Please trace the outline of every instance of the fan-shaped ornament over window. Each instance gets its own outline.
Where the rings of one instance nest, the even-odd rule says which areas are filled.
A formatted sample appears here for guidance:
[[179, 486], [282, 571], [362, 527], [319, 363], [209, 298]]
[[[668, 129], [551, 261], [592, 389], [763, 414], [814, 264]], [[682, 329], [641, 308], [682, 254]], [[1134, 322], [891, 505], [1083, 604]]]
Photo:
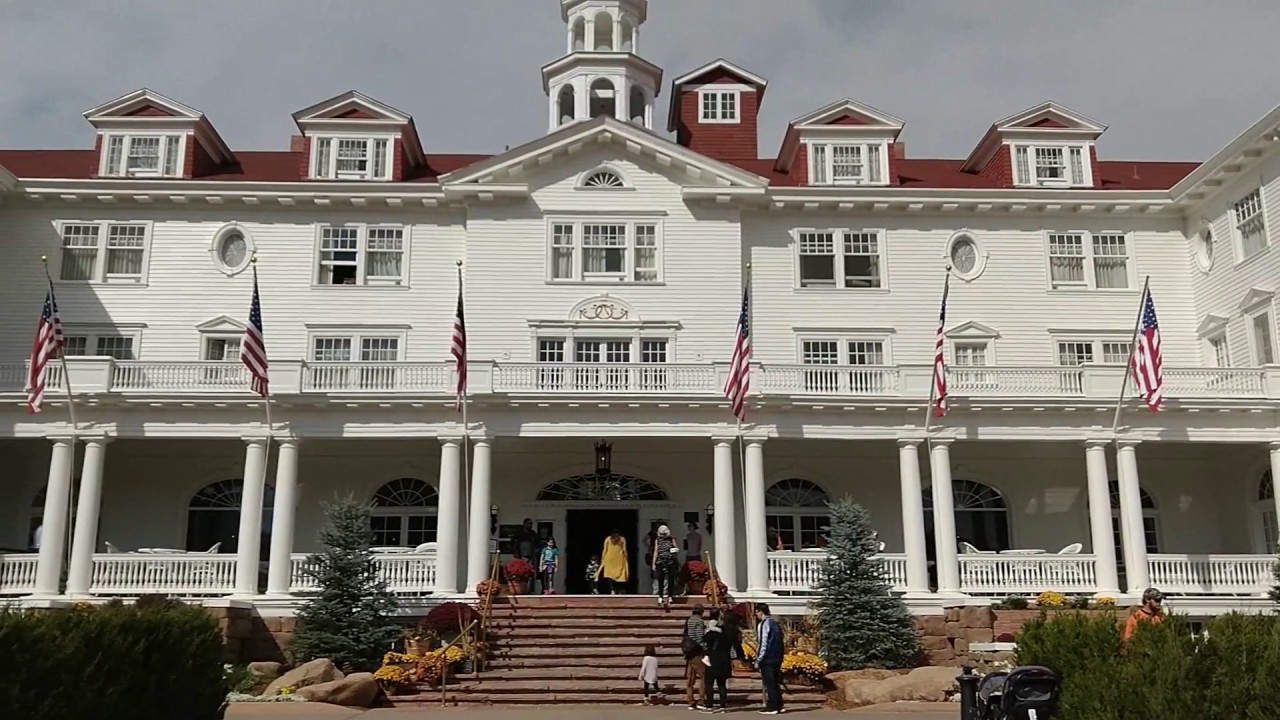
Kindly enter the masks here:
[[767, 489], [765, 497], [766, 505], [770, 507], [815, 508], [825, 508], [831, 500], [826, 492], [810, 481], [797, 478], [791, 478], [778, 481]]
[[617, 189], [626, 187], [626, 184], [620, 175], [614, 171], [605, 169], [594, 171], [587, 175], [582, 183], [582, 188], [593, 189]]
[[662, 489], [652, 483], [637, 477], [614, 473], [600, 474], [593, 473], [573, 476], [561, 479], [543, 488], [537, 496], [537, 501], [564, 502], [603, 501], [608, 502], [668, 502], [668, 497]]
[[413, 478], [399, 478], [383, 485], [375, 492], [372, 502], [372, 507], [437, 507], [439, 503], [438, 491], [427, 483], [421, 480]]
[[1266, 470], [1261, 477], [1258, 488], [1258, 501], [1265, 501], [1274, 500], [1274, 484], [1272, 472], [1270, 470]]
[[[241, 507], [244, 481], [240, 479], [232, 479], [213, 483], [204, 487], [193, 496], [189, 504], [189, 509], [237, 510]], [[274, 487], [268, 484], [264, 490], [264, 507], [271, 507], [274, 496]]]
[[[1109, 482], [1109, 489], [1110, 503], [1112, 510], [1118, 511], [1120, 508], [1120, 493], [1118, 481], [1113, 480]], [[1141, 507], [1145, 511], [1154, 511], [1157, 509], [1153, 497], [1144, 489], [1140, 488]]]

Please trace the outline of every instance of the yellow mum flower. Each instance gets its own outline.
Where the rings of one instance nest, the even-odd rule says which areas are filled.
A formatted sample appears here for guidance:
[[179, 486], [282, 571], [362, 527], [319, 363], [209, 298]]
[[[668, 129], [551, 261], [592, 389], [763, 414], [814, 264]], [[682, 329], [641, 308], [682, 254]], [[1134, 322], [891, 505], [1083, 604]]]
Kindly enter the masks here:
[[1037, 605], [1044, 607], [1062, 607], [1067, 604], [1067, 600], [1066, 596], [1057, 592], [1047, 591], [1040, 594], [1037, 598]]

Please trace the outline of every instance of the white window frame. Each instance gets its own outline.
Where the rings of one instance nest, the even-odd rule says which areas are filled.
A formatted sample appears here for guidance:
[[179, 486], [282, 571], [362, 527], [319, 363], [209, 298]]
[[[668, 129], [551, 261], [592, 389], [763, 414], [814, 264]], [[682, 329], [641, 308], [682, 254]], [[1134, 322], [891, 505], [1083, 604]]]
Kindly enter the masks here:
[[[805, 331], [796, 335], [796, 350], [797, 364], [807, 367], [857, 368], [861, 367], [878, 368], [894, 367], [892, 340], [891, 333], [879, 331], [851, 331], [837, 332]], [[804, 363], [804, 346], [806, 342], [837, 342], [840, 362], [834, 365], [808, 364]], [[883, 363], [876, 365], [858, 365], [850, 364], [849, 344], [854, 342], [879, 342], [882, 346]]]
[[[1269, 298], [1244, 311], [1249, 348], [1249, 355], [1253, 367], [1261, 367], [1268, 364], [1275, 364], [1280, 355], [1277, 344], [1275, 315], [1272, 300]], [[1263, 315], [1267, 316], [1268, 322], [1271, 363], [1264, 362], [1258, 351], [1258, 340], [1255, 325], [1257, 319]]]
[[[698, 90], [698, 109], [699, 124], [740, 124], [742, 116], [742, 91], [738, 89], [724, 89], [711, 85]], [[731, 113], [726, 109], [725, 98], [732, 98], [732, 104]], [[713, 104], [708, 104], [709, 98]]]
[[[311, 364], [323, 364], [336, 363], [359, 364], [366, 362], [373, 364], [399, 363], [405, 361], [407, 338], [407, 330], [399, 327], [387, 328], [370, 327], [360, 328], [343, 327], [323, 328], [308, 328], [306, 352], [306, 363]], [[316, 341], [321, 339], [333, 339], [350, 340], [351, 348], [348, 360], [322, 361], [314, 360]], [[397, 344], [396, 360], [362, 361], [360, 357], [364, 340], [395, 339]]]
[[140, 359], [141, 337], [142, 333], [140, 328], [114, 328], [70, 325], [64, 328], [64, 334], [67, 339], [76, 338], [85, 338], [85, 352], [81, 354], [68, 354], [67, 357], [111, 357], [99, 354], [98, 349], [100, 343], [103, 339], [114, 338], [128, 338], [132, 344], [133, 361]]
[[[888, 185], [889, 165], [889, 143], [884, 140], [863, 140], [851, 139], [846, 141], [825, 139], [806, 141], [809, 185], [868, 185], [877, 186]], [[836, 147], [856, 147], [860, 149], [862, 172], [856, 176], [848, 176], [836, 179], [834, 175]], [[875, 168], [873, 172], [873, 153], [878, 157], [874, 162]]]
[[[1131, 293], [1139, 290], [1136, 285], [1137, 272], [1133, 238], [1132, 233], [1118, 231], [1046, 230], [1043, 237], [1048, 289], [1055, 292], [1082, 290], [1101, 292]], [[1097, 286], [1097, 276], [1096, 259], [1100, 256], [1095, 253], [1095, 238], [1123, 237], [1126, 254], [1126, 288], [1101, 288]], [[1056, 282], [1053, 277], [1053, 258], [1059, 256], [1052, 254], [1054, 236], [1080, 236], [1083, 253], [1082, 260], [1084, 278], [1083, 282]]]
[[[1261, 185], [1241, 196], [1229, 206], [1229, 219], [1236, 263], [1237, 265], [1265, 253], [1270, 247], [1271, 243], [1269, 235], [1266, 214], [1266, 193]], [[1244, 235], [1241, 230], [1241, 225], [1256, 220], [1260, 225], [1259, 231], [1262, 237], [1262, 244], [1251, 251], [1246, 251], [1244, 244]], [[1243, 206], [1254, 204], [1250, 202], [1256, 194], [1257, 212], [1245, 218], [1241, 218], [1240, 211]]]
[[[604, 327], [585, 325], [535, 328], [532, 338], [530, 362], [542, 365], [574, 364], [577, 341], [597, 341], [606, 342], [629, 341], [631, 349], [629, 365], [640, 365], [642, 342], [659, 340], [667, 342], [667, 360], [663, 363], [651, 363], [655, 365], [670, 365], [676, 363], [677, 334], [669, 324], [655, 325], [630, 325], [623, 327]], [[564, 341], [564, 363], [542, 362], [539, 353], [542, 341]]]
[[[546, 233], [545, 278], [549, 284], [626, 285], [658, 285], [664, 283], [663, 263], [664, 259], [664, 231], [662, 219], [657, 217], [613, 216], [577, 217], [547, 217]], [[616, 273], [585, 273], [584, 225], [622, 225], [626, 226], [623, 271]], [[653, 270], [655, 277], [651, 280], [636, 280], [637, 226], [653, 226], [656, 244]], [[555, 277], [555, 243], [557, 226], [573, 225], [572, 249], [572, 267], [571, 278]]]
[[[243, 334], [236, 334], [224, 332], [210, 332], [201, 334], [200, 357], [200, 362], [224, 362], [231, 363], [240, 361], [240, 353], [238, 348], [243, 340]], [[212, 341], [231, 342], [236, 342], [237, 349], [231, 358], [213, 359], [209, 357], [209, 352]]]
[[1230, 346], [1226, 330], [1222, 329], [1204, 337], [1205, 355], [1210, 367], [1219, 368], [1232, 368]]
[[[1079, 367], [1086, 365], [1126, 365], [1131, 346], [1124, 359], [1113, 362], [1106, 362], [1105, 346], [1114, 344], [1121, 345], [1131, 345], [1131, 336], [1126, 334], [1114, 332], [1051, 334], [1051, 345], [1053, 366], [1058, 368]], [[1063, 343], [1071, 343], [1090, 344], [1092, 359], [1079, 365], [1069, 365], [1060, 363], [1059, 345]]]
[[[1091, 143], [1053, 143], [1031, 142], [1006, 143], [1011, 163], [1014, 186], [1020, 187], [1092, 187], [1094, 183], [1092, 164]], [[1038, 173], [1037, 150], [1056, 150], [1061, 152], [1064, 172], [1064, 178], [1040, 180]], [[1078, 157], [1080, 163], [1078, 168], [1074, 165]], [[1080, 177], [1073, 177], [1078, 171]]]
[[[55, 283], [100, 285], [143, 286], [148, 285], [150, 251], [153, 237], [154, 223], [149, 220], [85, 220], [68, 219], [55, 221], [54, 225], [58, 235], [58, 268], [54, 276]], [[139, 226], [144, 228], [141, 266], [139, 275], [111, 275], [107, 273], [107, 263], [108, 241], [113, 226]], [[89, 279], [62, 279], [66, 252], [64, 232], [68, 226], [97, 226], [97, 241], [93, 269]]]
[[[959, 368], [992, 367], [996, 365], [994, 339], [990, 338], [970, 337], [958, 337], [950, 339], [951, 351], [951, 360], [950, 365]], [[962, 365], [959, 361], [961, 347], [976, 348], [981, 348], [984, 361], [982, 365]]]
[[[180, 178], [185, 175], [185, 162], [188, 134], [184, 132], [133, 132], [131, 133], [102, 133], [98, 175], [102, 177], [143, 178], [173, 177]], [[156, 170], [128, 170], [128, 161], [134, 140], [157, 138], [159, 142], [159, 153]], [[119, 167], [112, 168], [112, 145], [115, 140], [119, 140], [121, 144], [121, 152], [118, 161]], [[169, 139], [177, 138], [176, 147]]]
[[[393, 179], [395, 160], [396, 134], [376, 133], [325, 133], [310, 136], [309, 174], [311, 179], [338, 181], [389, 181]], [[338, 146], [340, 141], [363, 141], [366, 145], [367, 170], [363, 172], [346, 171], [339, 173], [337, 169], [338, 157]], [[386, 142], [385, 166], [381, 174], [376, 173], [376, 150], [375, 143]], [[328, 143], [328, 153], [322, 168], [321, 157], [321, 148], [323, 143]]]
[[[804, 227], [792, 229], [793, 244], [794, 288], [805, 292], [818, 291], [886, 292], [889, 288], [888, 275], [887, 231], [883, 228], [827, 228]], [[873, 288], [854, 285], [846, 285], [845, 258], [845, 245], [847, 235], [875, 234], [879, 275], [879, 284]], [[802, 271], [802, 236], [806, 234], [827, 234], [833, 234], [833, 256], [834, 286], [821, 285], [805, 286]]]
[[[408, 288], [410, 284], [411, 248], [412, 226], [392, 223], [317, 223], [314, 232], [314, 246], [312, 286], [318, 288], [369, 287]], [[322, 271], [325, 264], [323, 247], [324, 241], [324, 230], [331, 227], [336, 228], [351, 228], [357, 230], [356, 267], [356, 282], [351, 284], [332, 284], [322, 282]], [[401, 234], [401, 274], [400, 278], [388, 277], [368, 277], [369, 230], [391, 230], [399, 230]], [[349, 266], [344, 262], [328, 263], [337, 266]]]

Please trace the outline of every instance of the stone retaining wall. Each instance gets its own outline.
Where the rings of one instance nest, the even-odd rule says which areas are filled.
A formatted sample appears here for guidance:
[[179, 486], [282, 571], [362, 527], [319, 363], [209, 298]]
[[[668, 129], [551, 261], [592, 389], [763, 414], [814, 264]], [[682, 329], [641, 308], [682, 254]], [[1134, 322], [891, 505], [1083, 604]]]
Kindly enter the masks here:
[[217, 621], [224, 638], [225, 662], [235, 664], [265, 661], [284, 662], [288, 660], [288, 650], [291, 645], [296, 626], [296, 619], [292, 617], [261, 617], [253, 608], [230, 606], [206, 608]]
[[[928, 664], [957, 667], [971, 665], [984, 672], [983, 665], [1012, 659], [1012, 653], [971, 652], [970, 646], [976, 643], [1014, 642], [1025, 624], [1041, 615], [1042, 609], [1010, 610], [996, 610], [990, 607], [957, 607], [944, 609], [944, 615], [916, 616], [915, 621]], [[1044, 610], [1043, 612], [1075, 612], [1112, 614], [1119, 623], [1127, 617], [1129, 610], [1118, 608], [1111, 610]]]

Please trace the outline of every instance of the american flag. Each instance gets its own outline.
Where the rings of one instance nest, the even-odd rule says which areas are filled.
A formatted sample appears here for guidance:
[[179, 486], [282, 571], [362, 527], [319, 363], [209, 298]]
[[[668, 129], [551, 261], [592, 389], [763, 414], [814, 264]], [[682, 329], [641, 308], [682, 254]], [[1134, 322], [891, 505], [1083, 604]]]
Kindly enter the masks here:
[[52, 284], [50, 284], [43, 306], [29, 364], [29, 375], [27, 384], [28, 398], [28, 413], [35, 414], [40, 412], [46, 387], [46, 374], [48, 363], [57, 356], [65, 347], [64, 333], [57, 306]]
[[264, 397], [268, 396], [269, 376], [267, 355], [265, 344], [256, 265], [253, 270], [253, 292], [248, 324], [246, 325], [241, 347], [241, 359], [251, 373], [250, 387], [256, 393]]
[[451, 354], [454, 359], [457, 382], [456, 391], [455, 410], [462, 411], [467, 389], [467, 338], [465, 322], [462, 283], [460, 274], [459, 279], [459, 291], [451, 341]]
[[938, 329], [936, 336], [934, 362], [933, 366], [934, 416], [938, 418], [944, 417], [947, 411], [947, 382], [944, 352], [946, 313], [946, 305], [949, 292], [949, 286], [950, 272], [948, 272], [944, 284], [944, 291], [942, 297]]
[[729, 374], [725, 388], [725, 394], [731, 403], [732, 411], [739, 421], [745, 421], [746, 413], [746, 399], [750, 385], [750, 363], [752, 352], [749, 324], [749, 290], [744, 287], [741, 309], [737, 324], [735, 344], [729, 370]]
[[1136, 345], [1131, 357], [1131, 368], [1139, 392], [1151, 410], [1157, 412], [1161, 409], [1163, 398], [1163, 387], [1161, 342], [1159, 328], [1153, 300], [1149, 288], [1144, 295], [1139, 331], [1136, 336]]

